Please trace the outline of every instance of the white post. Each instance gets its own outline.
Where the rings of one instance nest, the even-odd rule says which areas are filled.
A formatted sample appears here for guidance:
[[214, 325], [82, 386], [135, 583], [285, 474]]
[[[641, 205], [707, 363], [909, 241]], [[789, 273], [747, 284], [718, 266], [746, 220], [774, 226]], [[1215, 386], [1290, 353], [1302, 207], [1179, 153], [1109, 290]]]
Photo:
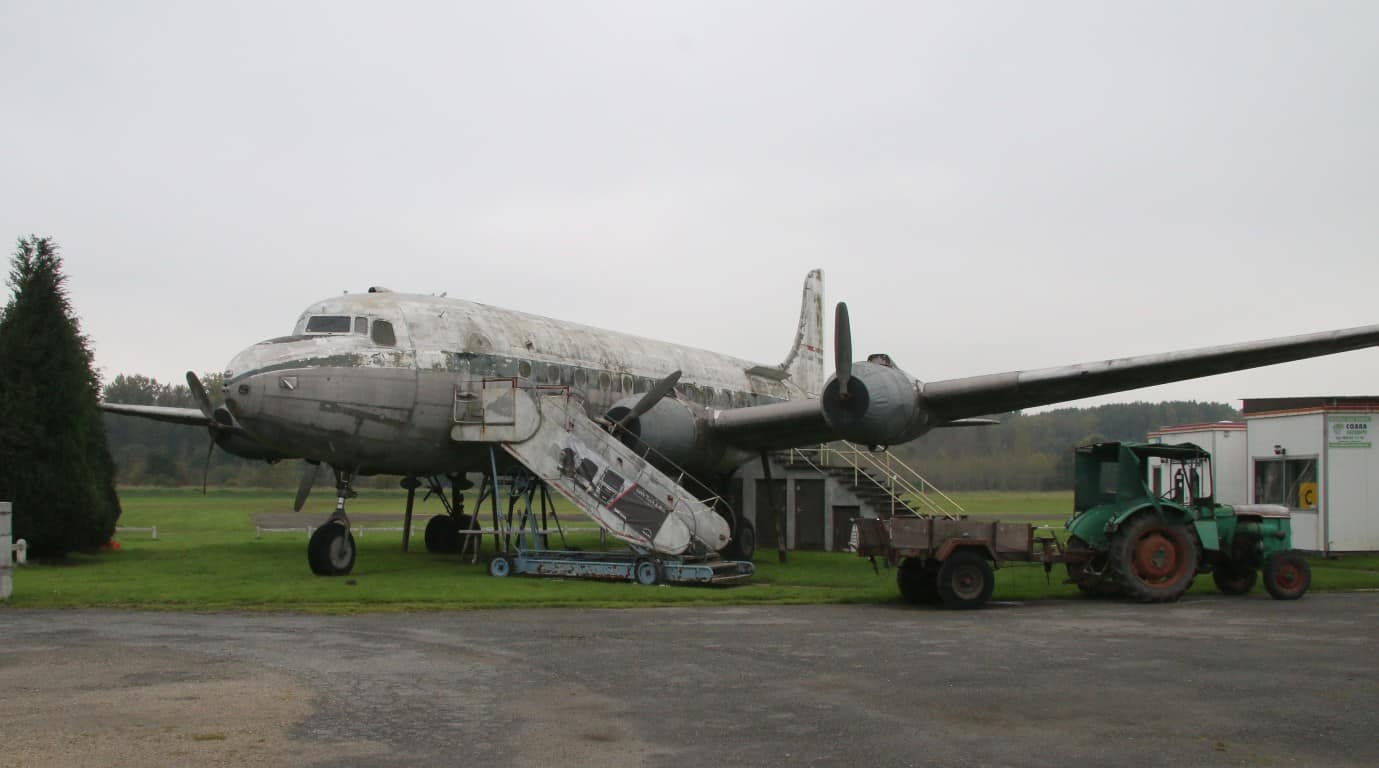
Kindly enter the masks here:
[[8, 502], [0, 502], [0, 600], [8, 599], [13, 590], [12, 579], [12, 504]]

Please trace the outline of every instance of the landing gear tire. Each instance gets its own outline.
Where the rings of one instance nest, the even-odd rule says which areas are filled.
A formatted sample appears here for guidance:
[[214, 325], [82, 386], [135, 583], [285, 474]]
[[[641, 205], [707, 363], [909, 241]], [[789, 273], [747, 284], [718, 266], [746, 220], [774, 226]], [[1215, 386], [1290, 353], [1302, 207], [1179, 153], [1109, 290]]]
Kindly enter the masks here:
[[1302, 555], [1295, 551], [1286, 551], [1274, 554], [1266, 561], [1263, 574], [1265, 588], [1274, 599], [1285, 600], [1295, 600], [1300, 598], [1309, 590], [1311, 577], [1310, 566]]
[[736, 546], [736, 556], [742, 560], [751, 561], [756, 551], [755, 528], [751, 522], [741, 518], [733, 541]]
[[428, 552], [439, 554], [451, 554], [458, 553], [460, 549], [460, 538], [459, 531], [468, 526], [468, 516], [463, 516], [459, 519], [447, 514], [434, 515], [428, 522], [424, 535], [425, 545]]
[[338, 522], [330, 521], [315, 530], [310, 539], [308, 547], [308, 560], [313, 573], [324, 576], [337, 576], [349, 574], [354, 566], [356, 552], [354, 539], [346, 526]]
[[1110, 545], [1110, 565], [1126, 595], [1139, 602], [1170, 602], [1178, 600], [1192, 583], [1197, 567], [1197, 545], [1185, 525], [1166, 520], [1153, 512], [1130, 519], [1113, 538]]
[[1257, 570], [1252, 566], [1229, 562], [1216, 565], [1213, 569], [1212, 575], [1215, 585], [1222, 594], [1234, 596], [1246, 595], [1252, 590], [1256, 583], [1258, 576]]
[[973, 609], [981, 607], [989, 601], [994, 587], [994, 575], [990, 564], [985, 557], [977, 552], [959, 550], [948, 557], [939, 568], [936, 581], [938, 594], [945, 608], [954, 609]]
[[918, 605], [935, 603], [940, 600], [937, 584], [936, 569], [915, 559], [907, 559], [902, 561], [897, 569], [897, 585], [903, 598], [907, 603]]
[[509, 576], [513, 571], [513, 564], [510, 558], [504, 555], [496, 555], [488, 562], [488, 571], [490, 576], [498, 578], [504, 578]]
[[635, 561], [633, 575], [634, 579], [639, 585], [649, 586], [657, 584], [661, 581], [661, 574], [659, 564], [655, 561], [649, 558], [640, 558]]

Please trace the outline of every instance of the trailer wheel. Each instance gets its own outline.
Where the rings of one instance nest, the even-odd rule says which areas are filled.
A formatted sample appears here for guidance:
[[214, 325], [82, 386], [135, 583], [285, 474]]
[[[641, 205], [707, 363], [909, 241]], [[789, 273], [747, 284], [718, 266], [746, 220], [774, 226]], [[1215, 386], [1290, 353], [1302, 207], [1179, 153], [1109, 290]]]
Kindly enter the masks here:
[[1310, 566], [1302, 555], [1295, 551], [1286, 551], [1274, 554], [1266, 562], [1264, 568], [1264, 586], [1273, 598], [1281, 600], [1294, 600], [1302, 597], [1309, 590], [1311, 577]]
[[511, 559], [504, 555], [496, 555], [488, 562], [488, 571], [491, 577], [503, 578], [508, 576], [512, 573], [513, 567]]
[[904, 600], [914, 605], [935, 603], [939, 600], [936, 569], [914, 558], [906, 558], [897, 569], [897, 585]]
[[1258, 573], [1256, 569], [1248, 565], [1232, 562], [1217, 564], [1213, 569], [1212, 575], [1214, 583], [1222, 594], [1235, 596], [1248, 594], [1256, 584]]
[[994, 588], [994, 575], [990, 564], [984, 556], [972, 550], [958, 550], [943, 562], [938, 571], [936, 582], [936, 588], [944, 607], [952, 609], [968, 609], [979, 608], [988, 602]]
[[634, 565], [634, 578], [637, 583], [646, 586], [656, 585], [661, 579], [660, 569], [658, 565], [654, 560], [647, 558], [639, 558]]
[[1121, 528], [1110, 543], [1111, 566], [1127, 596], [1140, 602], [1171, 602], [1177, 600], [1191, 585], [1197, 566], [1197, 547], [1185, 525], [1163, 519], [1157, 513], [1139, 515]]

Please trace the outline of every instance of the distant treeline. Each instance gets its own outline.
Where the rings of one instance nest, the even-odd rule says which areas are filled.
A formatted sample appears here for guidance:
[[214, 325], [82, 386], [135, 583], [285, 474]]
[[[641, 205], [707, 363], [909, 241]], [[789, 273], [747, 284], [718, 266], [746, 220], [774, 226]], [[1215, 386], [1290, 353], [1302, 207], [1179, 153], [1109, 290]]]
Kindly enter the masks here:
[[1080, 444], [1105, 440], [1144, 440], [1148, 432], [1167, 426], [1241, 419], [1239, 412], [1227, 404], [1190, 401], [1172, 401], [1156, 403], [1140, 402], [1083, 408], [1066, 408], [1030, 415], [1012, 413], [1000, 415], [1000, 426], [938, 429], [918, 440], [891, 450], [940, 488], [946, 490], [1071, 490], [1073, 481], [1073, 449]]
[[[1224, 403], [1173, 402], [1116, 404], [1089, 408], [1068, 408], [1031, 415], [1016, 413], [1000, 415], [1000, 426], [941, 429], [893, 451], [944, 490], [1054, 490], [1072, 488], [1072, 448], [1088, 440], [1142, 440], [1149, 431], [1168, 425], [1238, 419], [1239, 413]], [[200, 485], [210, 439], [205, 430], [108, 414], [104, 415], [110, 449], [117, 466], [117, 480], [124, 485], [191, 486]], [[300, 462], [288, 461], [275, 465], [241, 459], [216, 450], [209, 467], [208, 482], [213, 486], [294, 488], [298, 482]], [[103, 386], [103, 399], [114, 402], [190, 408], [198, 407], [185, 384], [166, 384], [145, 376], [121, 374]], [[201, 377], [214, 401], [220, 390], [220, 374], [208, 373]], [[371, 482], [376, 487], [396, 487], [397, 478], [378, 478]], [[319, 482], [330, 483], [329, 473], [321, 472]]]

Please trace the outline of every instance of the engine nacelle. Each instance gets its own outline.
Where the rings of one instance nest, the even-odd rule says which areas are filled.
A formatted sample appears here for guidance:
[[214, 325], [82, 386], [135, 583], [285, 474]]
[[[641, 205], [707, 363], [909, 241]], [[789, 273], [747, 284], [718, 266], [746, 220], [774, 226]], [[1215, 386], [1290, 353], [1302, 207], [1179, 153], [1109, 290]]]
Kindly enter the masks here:
[[[706, 429], [708, 414], [707, 409], [666, 396], [641, 416], [633, 419], [616, 432], [622, 442], [635, 450], [640, 450], [648, 446], [655, 452], [647, 457], [663, 470], [677, 467], [697, 476], [704, 476], [721, 469], [726, 447]], [[627, 415], [640, 397], [627, 397], [617, 402], [606, 414], [608, 421], [615, 423]]]
[[837, 434], [848, 441], [873, 446], [888, 446], [908, 441], [926, 431], [925, 416], [919, 405], [916, 382], [901, 370], [879, 362], [866, 361], [852, 364], [847, 398], [840, 396], [836, 374], [826, 382], [821, 400], [824, 419]]

